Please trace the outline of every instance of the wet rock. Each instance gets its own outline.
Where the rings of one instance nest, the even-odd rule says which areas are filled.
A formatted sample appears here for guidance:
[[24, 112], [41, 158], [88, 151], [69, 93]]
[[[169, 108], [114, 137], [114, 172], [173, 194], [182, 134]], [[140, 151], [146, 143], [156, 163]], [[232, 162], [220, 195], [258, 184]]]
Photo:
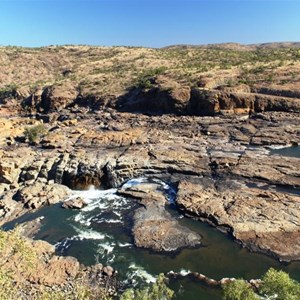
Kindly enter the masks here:
[[114, 269], [110, 266], [105, 266], [103, 269], [103, 273], [108, 276], [111, 277], [114, 273]]
[[197, 234], [186, 228], [178, 224], [178, 222], [167, 212], [163, 206], [155, 204], [147, 204], [147, 206], [140, 208], [135, 212], [134, 219], [134, 226], [132, 231], [133, 233], [135, 245], [139, 247], [148, 248], [158, 251], [174, 251], [186, 247], [192, 247], [200, 244], [201, 237]]
[[77, 197], [77, 198], [65, 201], [62, 205], [62, 208], [71, 209], [80, 209], [86, 206], [87, 205], [83, 199], [79, 197]]
[[[215, 182], [209, 185], [203, 185], [200, 180], [194, 183], [181, 181], [178, 187], [177, 202], [186, 212], [208, 222], [213, 225], [228, 231], [245, 246], [252, 250], [272, 254], [282, 260], [300, 259], [300, 243], [298, 243], [300, 224], [300, 215], [298, 209], [299, 197], [290, 193], [280, 192], [276, 192], [258, 187], [251, 187], [239, 182], [229, 180], [225, 182]], [[239, 193], [235, 193], [238, 189]]]
[[20, 233], [24, 236], [28, 238], [33, 238], [39, 231], [42, 225], [43, 216], [35, 219], [21, 224], [20, 226], [21, 230]]

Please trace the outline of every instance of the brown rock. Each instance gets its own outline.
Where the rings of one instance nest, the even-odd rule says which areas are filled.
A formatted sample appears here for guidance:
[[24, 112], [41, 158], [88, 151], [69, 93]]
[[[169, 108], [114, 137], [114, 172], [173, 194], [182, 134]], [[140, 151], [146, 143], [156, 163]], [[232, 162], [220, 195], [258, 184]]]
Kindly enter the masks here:
[[114, 273], [114, 269], [110, 266], [105, 266], [103, 269], [103, 273], [108, 276], [111, 277]]
[[68, 209], [80, 209], [86, 206], [87, 205], [83, 199], [79, 197], [77, 197], [77, 198], [65, 201], [64, 203], [63, 201], [62, 207]]
[[70, 194], [70, 190], [65, 186], [58, 184], [54, 184], [46, 185], [40, 182], [37, 182], [27, 187], [21, 188], [18, 193], [18, 200], [22, 202], [24, 206], [31, 209], [35, 209], [39, 208], [43, 205], [48, 205], [53, 204], [59, 202]]
[[41, 96], [41, 104], [40, 104], [42, 109], [47, 112], [50, 111], [59, 111], [64, 108], [73, 103], [76, 98], [77, 98], [78, 92], [76, 87], [73, 83], [66, 81], [63, 82], [46, 88], [43, 92]]

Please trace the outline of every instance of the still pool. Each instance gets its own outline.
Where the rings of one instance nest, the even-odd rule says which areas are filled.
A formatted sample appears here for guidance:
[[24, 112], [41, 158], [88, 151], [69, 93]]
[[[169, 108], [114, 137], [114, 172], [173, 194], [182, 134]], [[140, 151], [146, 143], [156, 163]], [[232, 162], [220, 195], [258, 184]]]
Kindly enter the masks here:
[[270, 152], [271, 155], [278, 155], [290, 157], [295, 157], [300, 158], [300, 146], [287, 146], [289, 147], [285, 147], [277, 149], [272, 149]]

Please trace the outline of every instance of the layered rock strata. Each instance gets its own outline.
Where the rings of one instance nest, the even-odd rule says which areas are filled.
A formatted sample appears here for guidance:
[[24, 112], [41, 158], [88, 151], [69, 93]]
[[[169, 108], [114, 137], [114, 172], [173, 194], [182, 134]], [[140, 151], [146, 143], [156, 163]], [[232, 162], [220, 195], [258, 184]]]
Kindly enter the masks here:
[[[300, 145], [299, 123], [300, 118], [297, 112], [263, 112], [251, 115], [233, 116], [184, 116], [166, 115], [162, 117], [118, 112], [110, 109], [87, 114], [84, 109], [60, 111], [50, 123], [44, 123], [49, 133], [36, 145], [29, 145], [21, 138], [25, 126], [33, 126], [39, 121], [13, 116], [0, 119], [8, 129], [1, 133], [0, 166], [1, 189], [0, 210], [2, 223], [31, 209], [62, 200], [64, 194], [67, 198], [69, 188], [87, 188], [91, 185], [106, 187], [119, 187], [123, 181], [141, 176], [159, 178], [178, 186], [178, 194], [177, 201], [183, 211], [220, 228], [225, 229], [246, 246], [254, 250], [270, 253], [284, 260], [299, 259], [300, 250], [297, 244], [300, 223], [298, 211], [299, 203], [299, 158], [269, 155], [269, 147], [273, 146]], [[159, 208], [153, 208], [155, 215]], [[44, 116], [38, 114], [39, 120]]]

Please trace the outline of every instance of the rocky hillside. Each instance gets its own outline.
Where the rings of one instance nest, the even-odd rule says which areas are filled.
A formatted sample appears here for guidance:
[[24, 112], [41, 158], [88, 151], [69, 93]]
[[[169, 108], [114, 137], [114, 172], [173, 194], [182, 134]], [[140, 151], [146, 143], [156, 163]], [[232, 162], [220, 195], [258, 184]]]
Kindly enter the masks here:
[[212, 115], [222, 113], [240, 113], [271, 110], [299, 111], [300, 63], [300, 49], [293, 44], [264, 45], [243, 47], [230, 44], [223, 44], [199, 47], [187, 46], [177, 46], [160, 49], [125, 47], [54, 46], [39, 48], [0, 47], [0, 100], [3, 104], [13, 101], [28, 112], [42, 112], [55, 111], [72, 106], [84, 106], [94, 110], [110, 107], [123, 111], [136, 111], [150, 113], [169, 113], [195, 115]]

